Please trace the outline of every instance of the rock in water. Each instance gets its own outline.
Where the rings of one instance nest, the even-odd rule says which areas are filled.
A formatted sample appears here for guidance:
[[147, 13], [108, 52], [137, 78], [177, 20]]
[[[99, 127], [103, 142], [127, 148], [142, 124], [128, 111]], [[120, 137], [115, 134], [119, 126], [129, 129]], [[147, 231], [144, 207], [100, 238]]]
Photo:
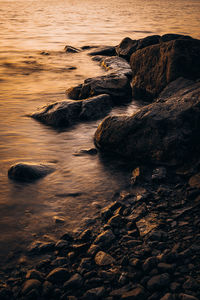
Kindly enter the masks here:
[[176, 165], [185, 161], [185, 159], [190, 159], [195, 157], [195, 155], [199, 155], [199, 150], [200, 144], [199, 140], [200, 122], [200, 82], [194, 82], [189, 86], [187, 81], [186, 88], [182, 88], [168, 98], [162, 98], [157, 102], [144, 107], [131, 116], [111, 116], [106, 118], [99, 126], [95, 134], [95, 143], [98, 148], [105, 152], [115, 153], [132, 160], [136, 160], [156, 162], [165, 162]]
[[67, 45], [66, 45], [64, 49], [66, 53], [79, 53], [81, 50], [77, 48]]
[[151, 101], [158, 96], [161, 91], [171, 82], [175, 80], [179, 77], [183, 77], [192, 80], [200, 78], [200, 40], [194, 39], [182, 38], [147, 47], [137, 51], [131, 55], [130, 62], [133, 73], [132, 85], [133, 97], [136, 99], [142, 99], [146, 101]]
[[29, 181], [33, 181], [41, 178], [45, 176], [54, 171], [54, 170], [51, 166], [43, 164], [18, 163], [14, 165], [10, 167], [10, 168], [8, 171], [8, 177], [11, 179], [19, 181], [25, 181], [23, 182]]

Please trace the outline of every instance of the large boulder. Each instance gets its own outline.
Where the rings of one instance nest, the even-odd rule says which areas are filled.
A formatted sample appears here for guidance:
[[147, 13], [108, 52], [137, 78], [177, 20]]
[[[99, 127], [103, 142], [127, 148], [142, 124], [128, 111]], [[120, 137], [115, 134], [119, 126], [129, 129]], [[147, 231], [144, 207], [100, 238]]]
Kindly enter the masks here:
[[124, 59], [120, 57], [116, 56], [111, 56], [113, 57], [106, 57], [101, 59], [100, 62], [101, 66], [107, 70], [105, 71], [110, 71], [114, 72], [118, 74], [125, 75], [131, 78], [132, 76], [132, 71], [129, 63]]
[[110, 96], [106, 94], [95, 96], [84, 100], [78, 101], [67, 100], [53, 103], [44, 107], [40, 110], [32, 114], [31, 117], [47, 125], [54, 126], [52, 127], [59, 128], [71, 126], [74, 122], [78, 122], [82, 120], [92, 120], [97, 119], [103, 117], [111, 110], [112, 106], [112, 102]]
[[112, 99], [115, 104], [124, 103], [131, 101], [131, 92], [130, 81], [128, 77], [123, 74], [113, 73], [109, 73], [111, 74], [86, 79], [83, 84], [70, 88], [66, 91], [67, 96], [71, 99], [78, 100], [84, 99], [90, 97], [102, 94], [106, 94], [110, 95]]
[[13, 180], [22, 181], [26, 182], [27, 181], [33, 181], [41, 178], [45, 176], [54, 171], [54, 170], [51, 165], [41, 164], [21, 163], [17, 163], [9, 168], [8, 173], [8, 177]]
[[[200, 82], [189, 82], [188, 80], [180, 79], [176, 82], [180, 89], [174, 87], [176, 83], [171, 83], [171, 87], [167, 87], [168, 92], [163, 93], [164, 96], [154, 103], [144, 107], [131, 116], [111, 116], [106, 118], [99, 126], [95, 134], [95, 144], [102, 151], [120, 155], [132, 161], [160, 162], [164, 162], [175, 165], [181, 164], [187, 160], [191, 161], [197, 156], [199, 156], [200, 144], [199, 136], [200, 126]], [[175, 93], [170, 95], [169, 91], [174, 88]]]
[[122, 40], [118, 46], [116, 46], [116, 54], [121, 57], [129, 61], [132, 54], [138, 50], [142, 49], [149, 46], [161, 43], [161, 42], [165, 42], [173, 40], [182, 38], [187, 39], [191, 39], [191, 37], [177, 34], [166, 34], [162, 36], [158, 35], [147, 36], [147, 37], [136, 40], [132, 40], [131, 38], [127, 37]]
[[172, 81], [180, 77], [191, 79], [195, 79], [200, 78], [200, 40], [189, 38], [180, 38], [168, 42], [164, 42], [139, 50], [132, 54], [130, 62], [133, 73], [132, 85], [133, 97], [136, 99], [142, 99], [146, 101], [151, 101], [158, 96], [161, 91]]

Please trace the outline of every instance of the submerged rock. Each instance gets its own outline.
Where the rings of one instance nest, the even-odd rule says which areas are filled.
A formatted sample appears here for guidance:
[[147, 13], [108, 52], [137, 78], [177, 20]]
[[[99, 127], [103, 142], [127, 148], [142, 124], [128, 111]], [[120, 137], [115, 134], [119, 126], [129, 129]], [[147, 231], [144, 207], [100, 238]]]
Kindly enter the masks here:
[[133, 97], [136, 99], [142, 99], [146, 101], [151, 101], [171, 82], [180, 77], [194, 80], [200, 78], [200, 40], [184, 38], [182, 38], [147, 47], [132, 54], [130, 62], [133, 73], [132, 85]]
[[98, 55], [112, 56], [116, 55], [115, 47], [113, 46], [99, 46], [101, 47], [97, 47], [97, 49], [89, 53], [89, 55], [93, 56]]
[[120, 103], [126, 103], [130, 101], [131, 101], [131, 93], [130, 80], [124, 75], [122, 74], [112, 73], [107, 75], [86, 79], [83, 84], [81, 84], [75, 87], [73, 87], [67, 90], [66, 93], [70, 99], [79, 100], [98, 95], [105, 94], [109, 94], [112, 99], [112, 100], [115, 104]]
[[100, 118], [104, 116], [111, 110], [112, 106], [112, 102], [110, 96], [105, 94], [104, 94], [86, 99], [82, 101], [77, 101], [67, 100], [53, 103], [44, 107], [37, 112], [30, 116], [39, 121], [51, 126], [56, 127], [67, 127], [71, 125], [76, 122], [83, 120], [92, 120]]
[[200, 82], [193, 82], [189, 87], [183, 88], [173, 95], [168, 98], [159, 99], [159, 101], [150, 105], [144, 107], [131, 116], [111, 116], [106, 118], [99, 126], [95, 134], [95, 145], [101, 150], [107, 152], [115, 153], [132, 160], [138, 160], [156, 162], [166, 162], [172, 164], [182, 163], [187, 159], [194, 158], [194, 155], [199, 155], [199, 151], [200, 109]]
[[33, 181], [41, 178], [45, 176], [54, 171], [54, 170], [51, 166], [43, 164], [39, 164], [23, 163], [18, 163], [14, 165], [10, 167], [10, 168], [8, 171], [8, 177], [13, 180], [22, 181]]
[[79, 53], [81, 50], [77, 48], [67, 45], [66, 45], [64, 49], [66, 53]]

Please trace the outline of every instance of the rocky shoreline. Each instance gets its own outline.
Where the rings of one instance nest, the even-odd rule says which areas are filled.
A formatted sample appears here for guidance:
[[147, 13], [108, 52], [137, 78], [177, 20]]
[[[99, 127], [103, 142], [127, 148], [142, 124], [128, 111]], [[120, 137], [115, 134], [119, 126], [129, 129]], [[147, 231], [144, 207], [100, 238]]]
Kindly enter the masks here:
[[[125, 39], [116, 47], [102, 47], [89, 53], [107, 70], [108, 75], [86, 79], [82, 85], [67, 89], [68, 98], [73, 99], [54, 103], [31, 115], [35, 119], [54, 128], [67, 127], [74, 123], [100, 118], [108, 113], [112, 106], [130, 102], [132, 97], [151, 103], [138, 110], [134, 115], [118, 117], [114, 116], [105, 118], [95, 133], [95, 143], [99, 151], [104, 155], [118, 155], [119, 159], [126, 159], [128, 164], [134, 165], [128, 188], [113, 197], [109, 206], [102, 209], [97, 217], [93, 219], [77, 234], [66, 232], [55, 242], [36, 241], [27, 248], [26, 256], [30, 259], [19, 262], [16, 266], [3, 270], [3, 279], [0, 285], [0, 299], [63, 299], [73, 300], [102, 299], [113, 300], [117, 299], [156, 300], [200, 300], [200, 159], [199, 155], [200, 105], [200, 41], [187, 36], [169, 34], [162, 36], [152, 36], [138, 40]], [[40, 166], [37, 178], [37, 166], [19, 165], [10, 169], [9, 173], [12, 180], [27, 180], [26, 171], [32, 182], [31, 170], [34, 170], [34, 180], [47, 175], [49, 171]], [[86, 50], [67, 46], [65, 50], [68, 54]]]

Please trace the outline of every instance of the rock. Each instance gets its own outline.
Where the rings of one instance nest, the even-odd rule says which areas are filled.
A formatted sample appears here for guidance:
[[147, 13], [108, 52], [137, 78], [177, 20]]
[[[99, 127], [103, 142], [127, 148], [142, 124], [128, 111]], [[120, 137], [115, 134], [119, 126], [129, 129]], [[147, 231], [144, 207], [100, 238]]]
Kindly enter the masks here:
[[53, 216], [53, 219], [56, 224], [61, 224], [65, 223], [65, 219], [58, 216]]
[[28, 294], [31, 290], [40, 290], [41, 288], [41, 282], [38, 280], [34, 279], [30, 279], [26, 281], [23, 286], [22, 290], [22, 294], [24, 295]]
[[186, 281], [185, 281], [183, 285], [183, 289], [188, 290], [194, 290], [194, 291], [198, 290], [198, 289], [200, 286], [200, 282], [191, 277], [188, 277]]
[[174, 298], [172, 294], [168, 293], [164, 295], [160, 300], [174, 300]]
[[132, 71], [129, 63], [124, 59], [120, 57], [107, 57], [100, 60], [100, 65], [106, 69], [106, 71], [110, 71], [114, 72], [118, 74], [122, 74], [127, 76], [131, 78], [132, 76]]
[[92, 236], [92, 231], [89, 229], [84, 230], [79, 236], [78, 239], [82, 241], [86, 241], [85, 242], [89, 240], [90, 240], [90, 239]]
[[53, 284], [48, 281], [45, 281], [43, 284], [42, 291], [42, 295], [44, 296], [48, 296], [46, 297], [50, 296], [53, 290]]
[[157, 275], [152, 277], [147, 283], [147, 288], [151, 290], [159, 290], [165, 287], [169, 286], [170, 280], [169, 274], [167, 273], [162, 273], [164, 274]]
[[168, 237], [168, 234], [165, 232], [161, 230], [157, 230], [150, 232], [149, 236], [148, 236], [150, 240], [155, 241], [161, 241], [159, 242], [163, 241], [166, 241]]
[[62, 235], [60, 239], [63, 240], [67, 240], [65, 241], [72, 242], [73, 241], [73, 237], [70, 233], [66, 233]]
[[109, 219], [108, 223], [111, 227], [115, 228], [119, 228], [123, 227], [124, 221], [124, 219], [118, 214], [115, 215]]
[[83, 279], [81, 275], [77, 273], [75, 273], [69, 280], [65, 282], [63, 288], [64, 286], [64, 290], [67, 290], [75, 288], [77, 289], [81, 288], [81, 287], [83, 284]]
[[189, 182], [188, 182], [191, 187], [194, 188], [200, 189], [200, 173], [198, 173], [196, 174], [191, 177], [190, 176]]
[[88, 53], [89, 55], [93, 56], [97, 55], [108, 56], [112, 56], [116, 55], [115, 47], [111, 46], [101, 46], [99, 47], [95, 50]]
[[24, 182], [28, 182], [40, 179], [40, 178], [44, 177], [54, 171], [53, 167], [49, 166], [51, 165], [41, 164], [21, 163], [17, 163], [9, 168], [8, 172], [8, 176], [10, 179], [19, 181]]
[[59, 240], [55, 245], [55, 249], [59, 251], [63, 251], [64, 249], [64, 251], [68, 249], [69, 247], [69, 242], [65, 240]]
[[87, 253], [92, 256], [96, 255], [96, 254], [100, 249], [101, 248], [97, 245], [92, 244], [88, 250], [88, 252]]
[[96, 244], [100, 246], [101, 247], [105, 247], [109, 245], [113, 242], [114, 239], [115, 241], [115, 237], [112, 231], [111, 230], [107, 230], [105, 231], [104, 231], [96, 237], [95, 242], [94, 240], [94, 244]]
[[69, 271], [65, 268], [58, 267], [58, 268], [53, 269], [48, 275], [46, 279], [46, 280], [51, 282], [54, 283], [62, 283], [66, 282], [69, 278]]
[[178, 39], [163, 43], [147, 47], [132, 54], [130, 62], [133, 73], [132, 85], [133, 95], [134, 99], [142, 99], [146, 101], [151, 101], [171, 82], [180, 77], [183, 77], [189, 79], [198, 79], [200, 76], [200, 61], [199, 57], [200, 49], [200, 40], [190, 39], [186, 39]]
[[51, 264], [53, 265], [51, 266], [60, 267], [67, 266], [69, 264], [69, 260], [65, 257], [58, 257], [54, 260], [53, 260]]
[[199, 299], [194, 296], [182, 293], [180, 294], [179, 295], [179, 299], [182, 300], [197, 300]]
[[157, 259], [154, 257], [150, 257], [146, 259], [143, 264], [143, 269], [145, 273], [150, 271], [156, 267], [157, 265]]
[[104, 299], [101, 297], [103, 297], [105, 292], [105, 288], [103, 286], [101, 287], [93, 288], [87, 291], [86, 292], [83, 296], [84, 299], [87, 300], [93, 300]]
[[104, 94], [110, 95], [112, 101], [116, 104], [126, 103], [131, 101], [131, 91], [130, 82], [126, 75], [122, 75], [124, 74], [109, 73], [108, 75], [100, 76], [92, 78], [86, 79], [83, 84], [81, 84], [75, 87], [71, 88], [66, 91], [66, 93], [70, 99], [78, 100], [85, 99], [90, 97], [99, 95]]
[[81, 50], [77, 48], [67, 45], [66, 45], [64, 49], [66, 53], [79, 53]]
[[37, 112], [32, 114], [31, 117], [47, 125], [55, 127], [67, 127], [72, 125], [73, 123], [84, 120], [92, 120], [100, 118], [104, 116], [111, 110], [112, 106], [112, 102], [110, 96], [105, 94], [100, 95], [96, 96], [83, 100], [85, 101], [75, 101], [69, 100], [57, 102], [46, 106]]
[[89, 149], [83, 149], [78, 152], [77, 152], [72, 155], [76, 156], [91, 155], [96, 155], [98, 152], [96, 148], [93, 148]]
[[158, 267], [159, 271], [164, 273], [166, 272], [171, 274], [172, 273], [173, 273], [176, 267], [176, 265], [174, 264], [160, 263], [159, 263], [157, 267]]
[[26, 275], [26, 279], [36, 279], [40, 281], [44, 280], [43, 279], [43, 274], [37, 270], [33, 269], [31, 270], [29, 270]]
[[56, 245], [52, 242], [34, 241], [36, 242], [34, 242], [30, 245], [29, 246], [27, 250], [29, 254], [33, 254], [35, 255], [44, 253], [49, 252], [54, 250], [55, 246]]
[[156, 181], [160, 181], [166, 178], [166, 174], [167, 172], [165, 167], [159, 167], [155, 169], [154, 168], [152, 175], [152, 180]]
[[112, 264], [115, 262], [115, 259], [110, 255], [102, 251], [100, 251], [96, 254], [95, 259], [95, 263], [100, 266], [104, 266]]
[[112, 102], [110, 96], [106, 94], [102, 94], [102, 95], [97, 96], [89, 98], [89, 99], [82, 101], [82, 108], [79, 117], [82, 120], [94, 120], [103, 117], [111, 110], [112, 106]]
[[144, 290], [144, 288], [139, 286], [140, 287], [134, 288], [134, 289], [127, 292], [122, 295], [121, 299], [127, 300], [131, 299], [129, 300], [141, 300], [146, 299], [146, 294]]
[[163, 100], [144, 107], [131, 116], [112, 116], [105, 118], [103, 122], [99, 125], [95, 134], [95, 145], [102, 151], [120, 155], [133, 161], [138, 160], [156, 162], [163, 162], [174, 165], [181, 164], [187, 159], [191, 160], [191, 152], [193, 157], [198, 155], [199, 144], [198, 133], [200, 129], [199, 117], [200, 89], [200, 82], [196, 82], [189, 86], [183, 88], [172, 96]]

